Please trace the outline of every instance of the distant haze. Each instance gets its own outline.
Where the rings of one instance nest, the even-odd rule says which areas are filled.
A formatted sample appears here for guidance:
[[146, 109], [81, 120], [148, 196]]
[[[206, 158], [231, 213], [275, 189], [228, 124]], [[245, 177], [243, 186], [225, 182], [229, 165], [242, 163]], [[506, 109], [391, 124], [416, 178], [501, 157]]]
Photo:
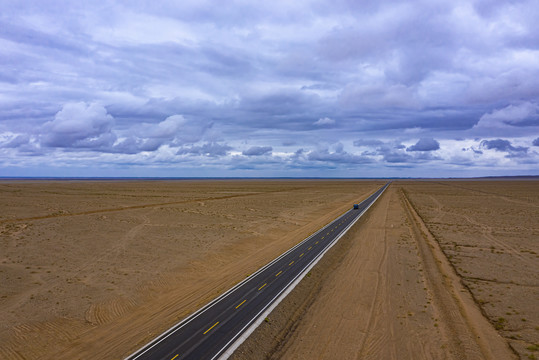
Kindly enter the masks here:
[[170, 6], [154, 1], [0, 1], [0, 176], [237, 177], [443, 177], [539, 175], [539, 1], [344, 1], [176, 1]]

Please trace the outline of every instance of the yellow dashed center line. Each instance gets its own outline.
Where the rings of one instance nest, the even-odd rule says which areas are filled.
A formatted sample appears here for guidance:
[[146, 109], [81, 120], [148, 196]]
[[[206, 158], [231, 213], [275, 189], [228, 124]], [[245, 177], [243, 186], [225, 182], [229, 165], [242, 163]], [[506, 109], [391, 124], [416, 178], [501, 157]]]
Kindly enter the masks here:
[[243, 301], [238, 305], [236, 306], [236, 310], [237, 309], [243, 304], [247, 301], [245, 300]]
[[282, 272], [281, 270], [280, 272], [275, 275], [276, 277], [280, 275]]
[[289, 262], [289, 266], [291, 266], [294, 262], [293, 260], [290, 264]]
[[318, 244], [318, 240], [317, 242], [314, 244]]
[[313, 247], [309, 247], [308, 250], [311, 250], [312, 248]]
[[208, 332], [214, 328], [218, 323], [219, 325], [219, 322], [216, 322], [216, 323], [203, 333], [204, 334], [208, 333]]
[[264, 284], [259, 288], [257, 289], [260, 290], [266, 286], [268, 284], [266, 283]]
[[305, 254], [303, 252], [299, 257], [301, 257]]
[[176, 359], [179, 355], [179, 354], [175, 355], [171, 360], [172, 360]]

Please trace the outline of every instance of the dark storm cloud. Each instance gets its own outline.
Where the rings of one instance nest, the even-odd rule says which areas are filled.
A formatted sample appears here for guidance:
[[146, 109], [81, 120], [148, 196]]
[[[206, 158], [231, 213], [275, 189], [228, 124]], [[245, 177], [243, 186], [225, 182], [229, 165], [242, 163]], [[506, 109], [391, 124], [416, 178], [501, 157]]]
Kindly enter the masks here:
[[477, 126], [483, 126], [500, 127], [506, 129], [509, 127], [526, 127], [539, 126], [539, 105], [534, 102], [521, 102], [516, 104], [512, 104], [500, 109], [496, 109], [489, 113], [482, 116]]
[[427, 151], [432, 151], [439, 150], [440, 146], [439, 142], [434, 139], [430, 138], [422, 138], [414, 145], [411, 146], [406, 149], [408, 151], [413, 151], [411, 152], [420, 151], [422, 152]]
[[383, 160], [389, 163], [406, 163], [411, 162], [413, 161], [413, 157], [405, 153], [401, 152], [390, 151], [388, 152], [384, 152], [383, 155]]
[[493, 149], [497, 151], [508, 152], [524, 152], [524, 153], [528, 151], [528, 147], [516, 147], [512, 146], [511, 142], [507, 140], [501, 139], [496, 139], [494, 140], [484, 140], [481, 142], [481, 146], [487, 149]]
[[318, 128], [322, 125], [333, 125], [326, 123], [316, 123], [326, 116], [318, 116], [316, 115], [324, 109], [325, 101], [315, 94], [307, 94], [298, 90], [284, 90], [279, 92], [273, 91], [267, 93], [251, 95], [246, 95], [238, 105], [236, 120], [231, 120], [240, 125], [245, 125], [248, 123], [250, 127], [273, 128], [294, 131], [302, 131]]
[[[367, 152], [365, 154], [381, 156], [383, 161], [389, 164], [397, 164], [407, 163], [411, 166], [414, 164], [419, 164], [431, 161], [438, 161], [443, 159], [439, 156], [432, 155], [430, 152], [435, 150], [436, 144], [432, 143], [429, 141], [420, 141], [426, 139], [420, 139], [416, 144], [409, 147], [408, 148], [402, 144], [395, 142], [382, 143], [382, 144], [376, 147], [376, 149], [371, 152]], [[431, 149], [429, 150], [410, 150], [410, 148], [418, 147], [422, 149]]]
[[258, 156], [268, 154], [272, 152], [273, 148], [270, 146], [253, 146], [248, 149], [243, 151], [242, 154], [246, 156]]
[[18, 148], [25, 145], [29, 143], [30, 139], [30, 137], [27, 133], [22, 135], [18, 135], [4, 144], [0, 145], [3, 147], [8, 148]]
[[311, 161], [322, 162], [334, 163], [341, 164], [366, 164], [374, 162], [371, 158], [364, 156], [352, 154], [343, 151], [339, 151], [331, 152], [327, 149], [321, 150], [315, 150], [311, 152], [307, 155], [307, 159]]

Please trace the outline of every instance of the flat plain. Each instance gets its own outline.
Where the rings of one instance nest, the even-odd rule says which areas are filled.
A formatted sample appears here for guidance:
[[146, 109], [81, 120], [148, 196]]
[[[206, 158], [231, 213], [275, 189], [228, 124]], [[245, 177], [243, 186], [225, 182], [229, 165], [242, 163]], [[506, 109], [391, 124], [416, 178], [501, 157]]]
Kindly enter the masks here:
[[383, 185], [384, 181], [261, 181], [213, 181], [0, 181], [0, 302], [0, 359], [74, 359], [116, 359], [124, 357], [329, 222]]
[[539, 181], [395, 181], [362, 220], [331, 250], [311, 273], [236, 352], [234, 359], [466, 359], [536, 359], [539, 354]]
[[[124, 357], [301, 240], [382, 186], [384, 181], [321, 180], [225, 181], [0, 181], [0, 319], [0, 359], [52, 358], [116, 359]], [[535, 181], [395, 181], [373, 207], [327, 255], [238, 350], [235, 359], [371, 359], [494, 359], [539, 357], [539, 182]]]
[[539, 358], [539, 181], [493, 181], [444, 181], [424, 183], [420, 182], [405, 184], [403, 190], [448, 260], [461, 281], [492, 325], [509, 343], [521, 358]]

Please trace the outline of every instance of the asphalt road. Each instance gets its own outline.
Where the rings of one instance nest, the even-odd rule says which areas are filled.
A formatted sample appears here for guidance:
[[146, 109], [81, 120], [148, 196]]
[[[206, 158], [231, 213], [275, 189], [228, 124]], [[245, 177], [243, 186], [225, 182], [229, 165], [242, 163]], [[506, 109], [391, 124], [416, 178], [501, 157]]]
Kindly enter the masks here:
[[129, 357], [130, 360], [155, 359], [177, 360], [192, 359], [216, 359], [224, 354], [231, 346], [238, 345], [238, 339], [276, 301], [295, 282], [328, 250], [369, 207], [387, 187], [388, 183], [358, 205], [360, 209], [351, 209], [300, 243], [200, 310], [181, 322]]

